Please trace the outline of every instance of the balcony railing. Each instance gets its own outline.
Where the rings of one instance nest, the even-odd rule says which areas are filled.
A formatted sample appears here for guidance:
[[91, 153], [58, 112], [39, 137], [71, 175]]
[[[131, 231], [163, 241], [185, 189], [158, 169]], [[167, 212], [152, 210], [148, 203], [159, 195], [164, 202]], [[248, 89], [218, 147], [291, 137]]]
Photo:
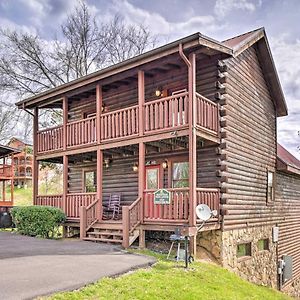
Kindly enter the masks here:
[[1, 177], [3, 178], [7, 178], [11, 177], [13, 173], [12, 170], [12, 166], [10, 165], [0, 165], [0, 179]]
[[70, 147], [74, 146], [90, 144], [98, 142], [97, 141], [97, 134], [96, 117], [92, 117], [84, 119], [68, 123], [67, 126], [67, 146]]
[[66, 214], [68, 218], [70, 218], [79, 219], [80, 215], [80, 207], [85, 206], [83, 207], [87, 207], [91, 204], [96, 200], [96, 193], [70, 193], [72, 194], [67, 194], [66, 205]]
[[44, 152], [56, 150], [59, 150], [63, 148], [63, 128], [62, 126], [58, 126], [52, 128], [38, 131], [37, 136], [37, 151], [40, 152]]
[[[100, 119], [100, 124], [97, 124], [97, 117], [92, 117], [67, 123], [66, 128], [66, 148], [97, 143], [97, 130], [100, 130], [100, 142], [106, 142], [125, 138], [136, 137], [139, 133], [139, 114], [142, 114], [143, 126], [145, 134], [153, 134], [169, 130], [185, 128], [189, 123], [189, 117], [188, 113], [189, 109], [189, 95], [187, 91], [174, 95], [145, 103], [141, 112], [138, 105], [133, 106], [101, 114]], [[196, 123], [199, 128], [203, 128], [213, 135], [218, 135], [219, 129], [219, 109], [217, 104], [202, 96], [196, 92]], [[52, 128], [38, 131], [37, 136], [37, 149], [38, 153], [60, 150], [64, 147], [64, 130], [63, 126], [59, 126]]]
[[63, 196], [61, 195], [41, 195], [37, 196], [34, 202], [34, 205], [49, 206], [60, 208], [62, 209], [62, 202]]

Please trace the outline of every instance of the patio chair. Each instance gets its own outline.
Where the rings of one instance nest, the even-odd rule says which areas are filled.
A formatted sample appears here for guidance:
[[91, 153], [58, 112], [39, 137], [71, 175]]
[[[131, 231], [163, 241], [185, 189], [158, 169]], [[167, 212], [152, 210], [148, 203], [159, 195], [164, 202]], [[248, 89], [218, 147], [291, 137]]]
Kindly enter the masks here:
[[121, 193], [113, 193], [109, 195], [109, 200], [107, 205], [103, 205], [103, 215], [104, 219], [108, 219], [117, 220], [119, 219], [120, 211]]

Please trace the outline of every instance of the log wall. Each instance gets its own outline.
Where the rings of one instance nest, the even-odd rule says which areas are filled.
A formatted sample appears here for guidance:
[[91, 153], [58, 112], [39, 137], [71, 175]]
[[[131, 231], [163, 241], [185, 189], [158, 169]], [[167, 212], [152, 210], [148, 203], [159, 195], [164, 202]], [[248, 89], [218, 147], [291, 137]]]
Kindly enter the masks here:
[[222, 197], [224, 217], [224, 229], [234, 229], [264, 224], [266, 222], [272, 222], [277, 217], [272, 214], [273, 207], [267, 204], [267, 169], [274, 170], [276, 159], [276, 121], [275, 110], [260, 64], [255, 48], [251, 47], [236, 58], [229, 59], [225, 61], [227, 68], [224, 99], [222, 108], [225, 112], [221, 122], [223, 139], [221, 145], [225, 157], [222, 176]]

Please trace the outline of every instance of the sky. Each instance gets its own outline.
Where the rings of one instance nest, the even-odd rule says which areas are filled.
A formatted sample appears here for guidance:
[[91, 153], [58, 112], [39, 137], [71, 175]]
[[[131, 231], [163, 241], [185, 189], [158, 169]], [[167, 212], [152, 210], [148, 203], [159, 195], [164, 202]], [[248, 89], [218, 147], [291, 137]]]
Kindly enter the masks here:
[[[127, 23], [142, 24], [148, 27], [152, 33], [161, 36], [161, 42], [168, 42], [198, 32], [220, 41], [239, 34], [261, 27], [265, 27], [275, 63], [287, 102], [289, 115], [278, 119], [278, 141], [300, 160], [300, 154], [297, 148], [300, 144], [300, 137], [297, 132], [300, 128], [300, 24], [299, 18], [300, 14], [300, 0], [111, 0], [85, 0], [86, 3], [99, 22], [107, 20], [116, 14], [121, 14]], [[77, 0], [0, 0], [0, 27], [22, 30], [34, 33], [38, 33], [45, 39], [51, 41], [59, 29], [60, 24], [64, 21], [77, 4]]]

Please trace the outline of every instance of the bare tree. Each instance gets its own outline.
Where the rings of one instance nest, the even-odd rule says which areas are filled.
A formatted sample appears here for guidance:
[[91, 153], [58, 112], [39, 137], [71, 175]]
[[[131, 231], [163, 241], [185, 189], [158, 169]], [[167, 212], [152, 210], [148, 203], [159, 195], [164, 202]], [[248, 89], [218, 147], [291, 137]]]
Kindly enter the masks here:
[[[141, 53], [155, 45], [156, 39], [149, 30], [141, 25], [129, 25], [125, 23], [122, 17], [118, 15], [108, 22], [99, 24], [90, 13], [86, 4], [82, 1], [73, 13], [69, 15], [65, 23], [61, 25], [60, 32], [56, 35], [61, 37], [49, 42], [36, 35], [21, 32], [2, 29], [0, 39], [3, 45], [0, 49], [0, 91], [19, 99], [30, 96], [88, 74], [96, 70], [119, 62]], [[1, 128], [2, 118], [7, 124], [7, 117], [1, 110], [0, 115], [0, 137], [3, 133]], [[14, 116], [18, 113], [13, 109]], [[8, 100], [7, 105], [12, 103]]]

